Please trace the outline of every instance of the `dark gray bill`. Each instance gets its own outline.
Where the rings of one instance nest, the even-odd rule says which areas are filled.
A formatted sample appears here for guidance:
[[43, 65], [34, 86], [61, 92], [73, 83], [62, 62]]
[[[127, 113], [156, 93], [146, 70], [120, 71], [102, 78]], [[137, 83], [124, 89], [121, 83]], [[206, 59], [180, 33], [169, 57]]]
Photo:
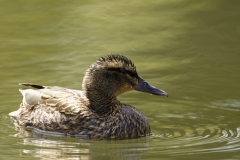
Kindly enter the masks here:
[[139, 81], [137, 85], [133, 87], [135, 88], [135, 90], [143, 92], [145, 92], [155, 95], [164, 96], [168, 96], [168, 94], [164, 91], [153, 86], [152, 86], [146, 82], [143, 78], [139, 77]]

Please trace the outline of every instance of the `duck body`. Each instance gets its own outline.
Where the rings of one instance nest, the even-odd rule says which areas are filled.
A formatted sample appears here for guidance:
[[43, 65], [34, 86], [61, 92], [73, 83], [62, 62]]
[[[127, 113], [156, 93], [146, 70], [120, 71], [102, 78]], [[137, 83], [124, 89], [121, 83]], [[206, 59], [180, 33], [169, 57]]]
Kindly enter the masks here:
[[140, 77], [138, 75], [134, 66], [130, 60], [123, 56], [115, 55], [109, 55], [111, 56], [104, 57], [92, 64], [85, 74], [82, 85], [83, 91], [75, 90], [53, 86], [54, 87], [25, 83], [21, 83], [21, 85], [32, 87], [36, 89], [19, 89], [23, 96], [23, 100], [18, 110], [10, 113], [10, 116], [14, 118], [15, 124], [17, 126], [28, 128], [34, 128], [47, 132], [54, 132], [72, 136], [94, 139], [123, 139], [143, 137], [151, 134], [150, 126], [145, 116], [135, 108], [129, 105], [123, 104], [116, 99], [118, 95], [130, 90], [136, 90], [157, 95], [163, 95], [167, 96], [167, 93], [150, 85]]

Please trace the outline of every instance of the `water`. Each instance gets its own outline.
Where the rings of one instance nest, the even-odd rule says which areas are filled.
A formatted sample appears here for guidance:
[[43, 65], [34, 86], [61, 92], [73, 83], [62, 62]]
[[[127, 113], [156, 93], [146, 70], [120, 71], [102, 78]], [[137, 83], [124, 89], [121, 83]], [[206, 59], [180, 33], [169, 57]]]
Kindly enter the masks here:
[[[239, 121], [240, 111], [240, 84], [240, 69], [239, 65], [240, 55], [240, 28], [239, 1], [210, 0], [194, 1], [189, 0], [133, 1], [55, 1], [30, 1], [24, 0], [16, 2], [2, 0], [0, 7], [0, 52], [0, 85], [0, 123], [1, 127], [0, 138], [0, 159], [7, 159], [161, 159], [240, 159], [240, 125]], [[133, 91], [122, 95], [118, 98], [124, 103], [130, 104], [142, 111], [149, 121], [153, 133], [151, 137], [130, 140], [110, 141], [85, 140], [65, 137], [42, 136], [15, 129], [8, 113], [17, 109], [22, 98], [18, 90], [18, 82], [26, 82], [47, 85], [57, 85], [81, 90], [81, 83], [85, 70], [98, 58], [108, 54], [122, 54], [131, 59], [137, 67], [138, 73], [151, 84], [168, 92], [169, 97], [159, 97]]]

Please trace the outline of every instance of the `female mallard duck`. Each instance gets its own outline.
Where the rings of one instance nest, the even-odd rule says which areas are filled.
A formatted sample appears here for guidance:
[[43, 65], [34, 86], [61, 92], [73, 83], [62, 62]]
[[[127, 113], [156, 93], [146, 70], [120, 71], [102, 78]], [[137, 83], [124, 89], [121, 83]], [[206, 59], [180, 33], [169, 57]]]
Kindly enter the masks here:
[[21, 85], [30, 86], [37, 89], [19, 89], [23, 96], [23, 100], [18, 110], [10, 113], [10, 115], [14, 118], [16, 126], [21, 126], [35, 130], [45, 134], [49, 133], [53, 133], [72, 136], [96, 139], [120, 139], [135, 138], [150, 135], [151, 132], [149, 124], [145, 116], [135, 108], [129, 105], [123, 104], [117, 100], [117, 96], [127, 91], [134, 90], [150, 93], [156, 95], [162, 95], [167, 96], [166, 92], [150, 85], [137, 74], [136, 68], [132, 62], [124, 56], [116, 55], [111, 55], [101, 58], [91, 65], [85, 74], [82, 85], [83, 91], [69, 89], [55, 86], [51, 87], [25, 83], [21, 83]]

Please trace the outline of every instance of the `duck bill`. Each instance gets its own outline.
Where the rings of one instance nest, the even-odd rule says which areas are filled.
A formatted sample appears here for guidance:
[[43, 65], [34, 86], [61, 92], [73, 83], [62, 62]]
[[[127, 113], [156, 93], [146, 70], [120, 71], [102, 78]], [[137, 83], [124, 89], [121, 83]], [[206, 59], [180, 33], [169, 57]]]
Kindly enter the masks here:
[[135, 88], [135, 90], [143, 92], [145, 92], [155, 95], [163, 96], [167, 96], [168, 98], [168, 94], [164, 91], [153, 86], [146, 82], [143, 78], [139, 77], [139, 81], [137, 85], [133, 87]]

